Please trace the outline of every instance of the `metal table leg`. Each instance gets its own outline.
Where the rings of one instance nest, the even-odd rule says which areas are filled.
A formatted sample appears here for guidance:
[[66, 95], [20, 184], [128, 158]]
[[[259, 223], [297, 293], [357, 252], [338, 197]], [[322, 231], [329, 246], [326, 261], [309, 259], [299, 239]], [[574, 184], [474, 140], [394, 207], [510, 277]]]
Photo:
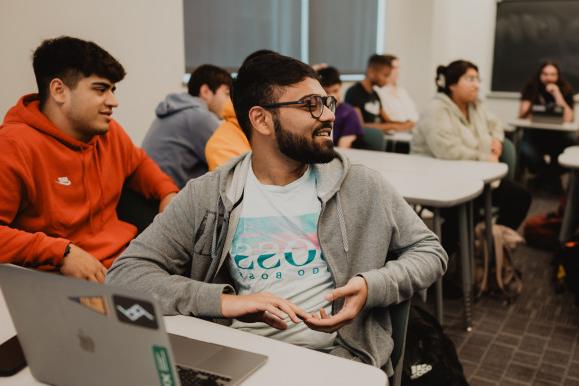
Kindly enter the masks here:
[[[438, 320], [441, 325], [443, 325], [443, 294], [442, 277], [436, 283], [436, 315]], [[433, 227], [435, 233], [440, 241], [442, 236], [441, 225], [441, 217], [439, 208], [434, 208]]]
[[462, 271], [462, 281], [464, 302], [465, 324], [466, 331], [472, 331], [472, 282], [469, 251], [470, 249], [468, 241], [469, 237], [469, 233], [467, 217], [467, 205], [466, 203], [459, 206], [459, 226], [460, 248]]
[[484, 211], [485, 223], [485, 235], [489, 253], [490, 261], [491, 266], [494, 266], [494, 252], [492, 228], [492, 189], [489, 182], [484, 185], [484, 195], [485, 207]]
[[560, 243], [563, 244], [568, 241], [571, 235], [573, 228], [575, 224], [575, 214], [577, 211], [577, 196], [579, 193], [578, 188], [578, 180], [579, 178], [577, 170], [572, 170], [570, 177], [570, 183], [568, 191], [567, 201], [561, 227], [559, 238]]

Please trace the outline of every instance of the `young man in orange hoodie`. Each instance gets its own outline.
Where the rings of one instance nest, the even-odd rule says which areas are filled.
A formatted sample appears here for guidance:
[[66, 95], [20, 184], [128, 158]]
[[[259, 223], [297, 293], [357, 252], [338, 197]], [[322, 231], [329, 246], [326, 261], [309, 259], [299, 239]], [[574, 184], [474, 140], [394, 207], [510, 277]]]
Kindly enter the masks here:
[[0, 262], [57, 271], [65, 275], [103, 283], [107, 269], [137, 233], [136, 227], [117, 218], [116, 208], [126, 179], [130, 188], [141, 193], [147, 198], [160, 199], [160, 212], [166, 207], [178, 190], [176, 186], [141, 149], [135, 147], [122, 128], [111, 116], [118, 103], [114, 93], [116, 83], [124, 78], [125, 70], [111, 55], [94, 43], [70, 37], [62, 37], [44, 41], [33, 54], [33, 65], [39, 94], [24, 95], [8, 112], [0, 129], [0, 254]]

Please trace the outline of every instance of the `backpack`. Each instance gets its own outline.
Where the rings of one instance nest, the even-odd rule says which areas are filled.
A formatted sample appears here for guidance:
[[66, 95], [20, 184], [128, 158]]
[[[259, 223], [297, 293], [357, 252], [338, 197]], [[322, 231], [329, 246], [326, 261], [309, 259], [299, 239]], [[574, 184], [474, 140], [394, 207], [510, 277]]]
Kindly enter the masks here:
[[476, 288], [475, 295], [478, 298], [487, 293], [500, 299], [507, 304], [512, 303], [521, 293], [523, 289], [522, 273], [515, 267], [512, 261], [512, 253], [524, 240], [517, 232], [510, 228], [500, 225], [493, 225], [492, 228], [494, 252], [494, 261], [491, 260], [486, 240], [485, 223], [479, 223], [475, 228], [475, 246], [477, 261], [475, 272], [475, 284]]
[[404, 357], [404, 366], [402, 374], [402, 385], [407, 386], [468, 386], [466, 379], [453, 342], [444, 332], [437, 319], [420, 306], [416, 305], [417, 301], [413, 300], [410, 310], [405, 352]]
[[562, 223], [563, 215], [565, 208], [565, 199], [561, 198], [559, 207], [554, 211], [544, 214], [540, 214], [530, 217], [525, 221], [523, 233], [526, 241], [528, 245], [541, 249], [553, 250], [555, 248], [559, 245], [558, 237]]
[[560, 289], [563, 284], [565, 288], [575, 295], [575, 305], [579, 307], [579, 235], [574, 235], [572, 239], [563, 246], [554, 256], [555, 276], [556, 284], [558, 284]]

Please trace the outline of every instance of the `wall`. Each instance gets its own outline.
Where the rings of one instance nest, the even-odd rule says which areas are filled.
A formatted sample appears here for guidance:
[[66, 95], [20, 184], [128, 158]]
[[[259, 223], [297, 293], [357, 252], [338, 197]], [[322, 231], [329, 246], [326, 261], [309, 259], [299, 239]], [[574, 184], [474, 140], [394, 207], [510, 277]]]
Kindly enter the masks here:
[[505, 122], [514, 118], [517, 114], [518, 100], [489, 97], [491, 79], [494, 42], [494, 30], [496, 14], [496, 0], [387, 0], [386, 16], [386, 51], [396, 53], [402, 60], [401, 82], [416, 100], [419, 109], [423, 108], [435, 92], [434, 80], [436, 67], [441, 64], [447, 64], [456, 59], [467, 59], [477, 64], [482, 81], [480, 96], [487, 101], [489, 108]]
[[4, 53], [0, 75], [0, 116], [2, 117], [21, 95], [36, 91], [30, 56], [43, 39], [63, 35], [69, 35], [96, 42], [119, 60], [127, 72], [126, 78], [116, 86], [119, 104], [114, 116], [125, 128], [136, 144], [140, 144], [154, 116], [154, 107], [166, 93], [180, 89], [181, 78], [184, 71], [184, 50], [182, 8], [182, 0], [126, 0], [122, 1], [110, 0], [90, 1], [68, 0], [19, 0], [3, 1], [0, 6], [0, 49]]

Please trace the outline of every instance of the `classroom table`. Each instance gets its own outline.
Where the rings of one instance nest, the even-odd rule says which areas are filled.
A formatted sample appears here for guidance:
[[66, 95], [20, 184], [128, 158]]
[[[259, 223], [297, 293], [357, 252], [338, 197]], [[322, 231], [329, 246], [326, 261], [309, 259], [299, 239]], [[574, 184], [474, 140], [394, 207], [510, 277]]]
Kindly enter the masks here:
[[579, 122], [561, 123], [547, 123], [533, 122], [529, 119], [516, 119], [508, 122], [509, 125], [515, 128], [534, 130], [554, 131], [565, 132], [577, 132], [579, 129]]
[[[304, 348], [262, 337], [193, 317], [185, 316], [171, 316], [163, 318], [168, 332], [189, 337], [267, 355], [268, 359], [264, 366], [248, 377], [242, 384], [248, 386], [283, 385], [291, 386], [300, 385], [341, 385], [348, 386], [357, 384], [383, 386], [387, 384], [386, 374], [378, 368]], [[10, 377], [0, 377], [0, 386], [21, 386], [44, 385], [33, 378], [28, 367]], [[0, 343], [4, 342], [15, 334], [15, 330], [0, 289]]]
[[[468, 332], [472, 329], [472, 272], [473, 262], [472, 235], [468, 212], [470, 203], [481, 194], [485, 185], [506, 174], [506, 165], [480, 162], [460, 161], [448, 161], [412, 155], [352, 149], [343, 149], [342, 152], [354, 163], [359, 163], [377, 171], [410, 203], [434, 208], [433, 224], [435, 233], [441, 239], [441, 220], [440, 209], [457, 206], [459, 210], [459, 233], [464, 302], [465, 326]], [[438, 320], [443, 324], [442, 280], [436, 283], [436, 311]]]
[[[553, 123], [545, 123], [533, 122], [528, 119], [516, 119], [508, 122], [509, 125], [514, 128], [511, 132], [512, 134], [513, 143], [518, 154], [523, 131], [528, 130], [539, 130], [547, 132], [559, 132], [562, 136], [571, 133], [577, 133], [579, 130], [579, 122], [559, 123], [561, 124]], [[519, 166], [519, 159], [517, 159], [517, 166], [515, 174], [517, 180], [521, 181], [523, 171]]]
[[567, 195], [567, 200], [559, 237], [560, 244], [563, 244], [568, 241], [575, 226], [576, 225], [578, 204], [579, 185], [579, 146], [573, 146], [565, 149], [564, 152], [559, 155], [558, 160], [560, 165], [570, 169], [570, 177]]

